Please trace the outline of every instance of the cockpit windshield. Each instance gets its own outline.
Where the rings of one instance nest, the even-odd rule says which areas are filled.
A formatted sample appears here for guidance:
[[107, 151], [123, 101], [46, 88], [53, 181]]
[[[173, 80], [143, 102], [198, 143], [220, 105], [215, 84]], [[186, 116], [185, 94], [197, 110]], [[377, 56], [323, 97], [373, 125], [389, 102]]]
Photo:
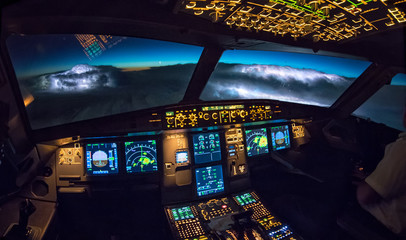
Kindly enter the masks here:
[[224, 52], [217, 66], [203, 92], [201, 98], [203, 100], [256, 99], [270, 99], [312, 105], [329, 107], [371, 63], [366, 61], [317, 55], [281, 52], [238, 50], [230, 50]]
[[7, 46], [27, 112], [32, 129], [37, 129], [126, 112], [177, 103], [182, 99], [203, 49], [202, 47], [148, 39], [129, 37], [122, 37], [107, 35], [77, 35], [12, 35], [7, 40]]

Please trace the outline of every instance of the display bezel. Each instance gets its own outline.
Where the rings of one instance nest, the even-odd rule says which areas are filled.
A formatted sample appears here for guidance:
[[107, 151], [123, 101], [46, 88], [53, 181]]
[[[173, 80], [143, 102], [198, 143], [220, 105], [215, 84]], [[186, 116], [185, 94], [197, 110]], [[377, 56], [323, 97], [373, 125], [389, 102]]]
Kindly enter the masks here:
[[[271, 151], [271, 150], [269, 147], [270, 143], [269, 145], [268, 127], [258, 127], [254, 128], [245, 128], [243, 132], [244, 133], [243, 138], [244, 136], [245, 148], [246, 156], [249, 158], [261, 157], [262, 156], [268, 155]], [[265, 129], [265, 134], [267, 141], [267, 147], [266, 145], [267, 152], [262, 153], [253, 155], [248, 155], [248, 146], [247, 131], [252, 131], [259, 130], [261, 129]]]
[[[126, 174], [133, 175], [148, 174], [155, 173], [159, 171], [159, 157], [158, 159], [159, 153], [158, 146], [158, 142], [156, 138], [152, 138], [144, 137], [146, 138], [132, 139], [126, 139], [121, 142], [123, 154], [123, 162], [124, 173]], [[155, 152], [156, 164], [157, 168], [153, 171], [137, 172], [134, 171], [130, 172], [127, 169], [127, 162], [126, 147], [126, 143], [133, 142], [147, 142], [150, 141], [155, 141], [155, 148], [156, 154]]]
[[[212, 164], [214, 165], [196, 166], [194, 167], [192, 172], [193, 174], [193, 179], [192, 183], [193, 183], [195, 197], [199, 199], [204, 198], [212, 198], [210, 197], [221, 195], [226, 193], [227, 187], [225, 176], [226, 177], [224, 170], [225, 172], [224, 164]], [[217, 167], [215, 166], [220, 166], [223, 180], [223, 191], [217, 192], [210, 194], [200, 196], [198, 195], [197, 184], [196, 171], [197, 169], [201, 169], [209, 167]]]
[[[194, 133], [190, 134], [190, 137], [189, 146], [193, 146], [191, 147], [193, 154], [193, 164], [197, 166], [202, 166], [209, 165], [220, 162], [224, 159], [223, 158], [224, 151], [222, 151], [222, 147], [224, 144], [222, 139], [222, 135], [220, 131], [211, 131], [213, 132], [208, 132]], [[196, 159], [196, 153], [194, 143], [194, 137], [198, 135], [202, 135], [213, 134], [217, 134], [218, 136], [219, 145], [220, 155], [220, 159], [214, 161], [202, 162], [197, 162]]]
[[[175, 162], [176, 166], [187, 166], [191, 164], [191, 158], [189, 149], [185, 149], [187, 148], [183, 149], [177, 149], [175, 153]], [[187, 155], [187, 161], [185, 162], [178, 162], [177, 159], [179, 153], [186, 153]]]
[[[271, 145], [271, 151], [276, 152], [282, 152], [291, 149], [292, 145], [292, 137], [291, 124], [285, 123], [287, 124], [274, 125], [267, 128], [269, 132], [269, 138], [267, 138], [271, 140], [270, 147]], [[272, 131], [271, 129], [275, 127], [287, 127], [288, 133], [289, 143], [289, 147], [285, 147], [280, 149], [274, 149], [272, 135]]]
[[[83, 149], [84, 163], [83, 165], [86, 176], [96, 177], [99, 176], [115, 176], [120, 174], [120, 168], [121, 164], [120, 157], [120, 146], [119, 142], [115, 141], [98, 141], [96, 142], [88, 142], [84, 143]], [[94, 174], [93, 172], [89, 172], [88, 170], [87, 163], [88, 159], [87, 158], [87, 154], [88, 144], [116, 144], [116, 159], [117, 167], [115, 172], [111, 172], [102, 174]]]

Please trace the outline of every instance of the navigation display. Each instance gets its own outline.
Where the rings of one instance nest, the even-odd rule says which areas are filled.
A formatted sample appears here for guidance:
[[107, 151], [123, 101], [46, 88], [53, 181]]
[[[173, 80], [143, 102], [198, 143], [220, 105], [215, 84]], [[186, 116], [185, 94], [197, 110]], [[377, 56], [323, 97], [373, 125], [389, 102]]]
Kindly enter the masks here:
[[280, 126], [270, 127], [272, 143], [272, 150], [275, 151], [279, 150], [284, 149], [290, 148], [290, 142], [289, 129], [288, 125], [284, 125]]
[[246, 136], [247, 150], [247, 154], [249, 157], [268, 153], [269, 151], [268, 146], [267, 133], [266, 128], [262, 128], [260, 129], [246, 130], [245, 132]]
[[126, 169], [127, 173], [136, 173], [149, 172], [153, 172], [158, 170], [157, 165], [157, 157], [156, 144], [156, 140], [146, 140], [148, 141], [143, 141], [125, 142]]
[[219, 135], [216, 131], [212, 133], [205, 133], [194, 135], [193, 138], [194, 154], [195, 164], [199, 164], [218, 161], [221, 160], [221, 155], [220, 140]]
[[186, 206], [184, 207], [176, 208], [172, 208], [171, 210], [173, 217], [175, 221], [181, 220], [194, 218], [194, 215], [192, 211], [190, 206]]
[[254, 198], [250, 193], [246, 193], [244, 194], [238, 195], [234, 197], [237, 201], [237, 203], [241, 206], [247, 205], [253, 203], [257, 202]]
[[214, 165], [216, 166], [212, 166], [200, 168], [195, 169], [196, 182], [197, 194], [199, 197], [213, 194], [223, 192], [224, 190], [224, 182], [223, 177], [222, 166], [220, 165]]
[[88, 175], [100, 175], [117, 174], [118, 172], [117, 143], [94, 143], [92, 144], [87, 144], [85, 148], [86, 148], [86, 171]]

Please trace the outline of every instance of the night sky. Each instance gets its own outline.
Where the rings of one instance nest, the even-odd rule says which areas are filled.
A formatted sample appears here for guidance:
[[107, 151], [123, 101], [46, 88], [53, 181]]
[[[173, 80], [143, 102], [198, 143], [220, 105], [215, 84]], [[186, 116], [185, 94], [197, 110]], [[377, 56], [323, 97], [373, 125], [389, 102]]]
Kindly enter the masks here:
[[[26, 107], [32, 127], [35, 129], [125, 112], [176, 103], [182, 99], [195, 67], [202, 52], [202, 47], [138, 38], [120, 38], [116, 45], [109, 47], [102, 54], [91, 60], [85, 55], [82, 47], [74, 35], [28, 35], [26, 36], [12, 36], [7, 39], [7, 46], [24, 97], [32, 95], [34, 101]], [[245, 51], [230, 50], [225, 51], [201, 96], [201, 100], [246, 99], [273, 99], [329, 107], [371, 63], [364, 61], [315, 55], [279, 52]], [[373, 107], [381, 96], [368, 103], [368, 110], [358, 111], [357, 115], [366, 117], [374, 115], [395, 117], [391, 114], [378, 114]], [[385, 109], [393, 112], [395, 106], [385, 104]], [[395, 98], [400, 99], [404, 93], [397, 90]], [[393, 127], [398, 127], [398, 121], [394, 119]]]
[[95, 66], [102, 65], [108, 65], [120, 68], [164, 66], [177, 64], [196, 63], [201, 55], [203, 48], [201, 47], [155, 40], [136, 38], [126, 38], [116, 45], [108, 49], [95, 59], [90, 60], [85, 54], [82, 47], [74, 35], [28, 35], [24, 36], [10, 36], [7, 40], [7, 44], [17, 77], [29, 77], [42, 74], [68, 70], [78, 64], [87, 64]]

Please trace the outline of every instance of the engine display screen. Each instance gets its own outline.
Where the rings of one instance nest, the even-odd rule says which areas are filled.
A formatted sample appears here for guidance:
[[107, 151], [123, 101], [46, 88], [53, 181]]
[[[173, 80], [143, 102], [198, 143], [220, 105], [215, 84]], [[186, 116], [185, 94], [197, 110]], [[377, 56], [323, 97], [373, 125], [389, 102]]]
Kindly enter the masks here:
[[117, 143], [93, 143], [86, 145], [86, 171], [88, 175], [102, 175], [117, 174], [119, 170], [118, 171]]
[[222, 166], [220, 165], [214, 165], [216, 166], [211, 166], [200, 168], [195, 168], [196, 184], [197, 194], [199, 197], [214, 194], [219, 193], [224, 191], [224, 182], [223, 177]]
[[259, 128], [261, 129], [246, 130], [245, 132], [246, 136], [247, 150], [247, 155], [250, 157], [268, 153], [269, 152], [268, 145], [267, 132], [266, 128]]
[[279, 150], [286, 149], [290, 148], [290, 142], [289, 129], [288, 125], [284, 125], [280, 126], [270, 127], [272, 143], [272, 150], [275, 151]]
[[245, 194], [238, 195], [234, 197], [239, 205], [242, 206], [248, 205], [249, 204], [257, 202], [253, 196], [249, 193], [245, 193]]
[[194, 154], [195, 164], [199, 164], [218, 161], [221, 160], [221, 155], [220, 138], [218, 133], [216, 132], [212, 132], [214, 133], [207, 133], [197, 134], [193, 136], [193, 140]]
[[172, 215], [175, 221], [181, 220], [194, 218], [194, 215], [192, 211], [190, 206], [184, 206], [186, 207], [174, 208], [171, 209]]
[[157, 159], [156, 140], [148, 140], [144, 141], [125, 142], [126, 169], [127, 173], [136, 173], [153, 172], [158, 170]]

